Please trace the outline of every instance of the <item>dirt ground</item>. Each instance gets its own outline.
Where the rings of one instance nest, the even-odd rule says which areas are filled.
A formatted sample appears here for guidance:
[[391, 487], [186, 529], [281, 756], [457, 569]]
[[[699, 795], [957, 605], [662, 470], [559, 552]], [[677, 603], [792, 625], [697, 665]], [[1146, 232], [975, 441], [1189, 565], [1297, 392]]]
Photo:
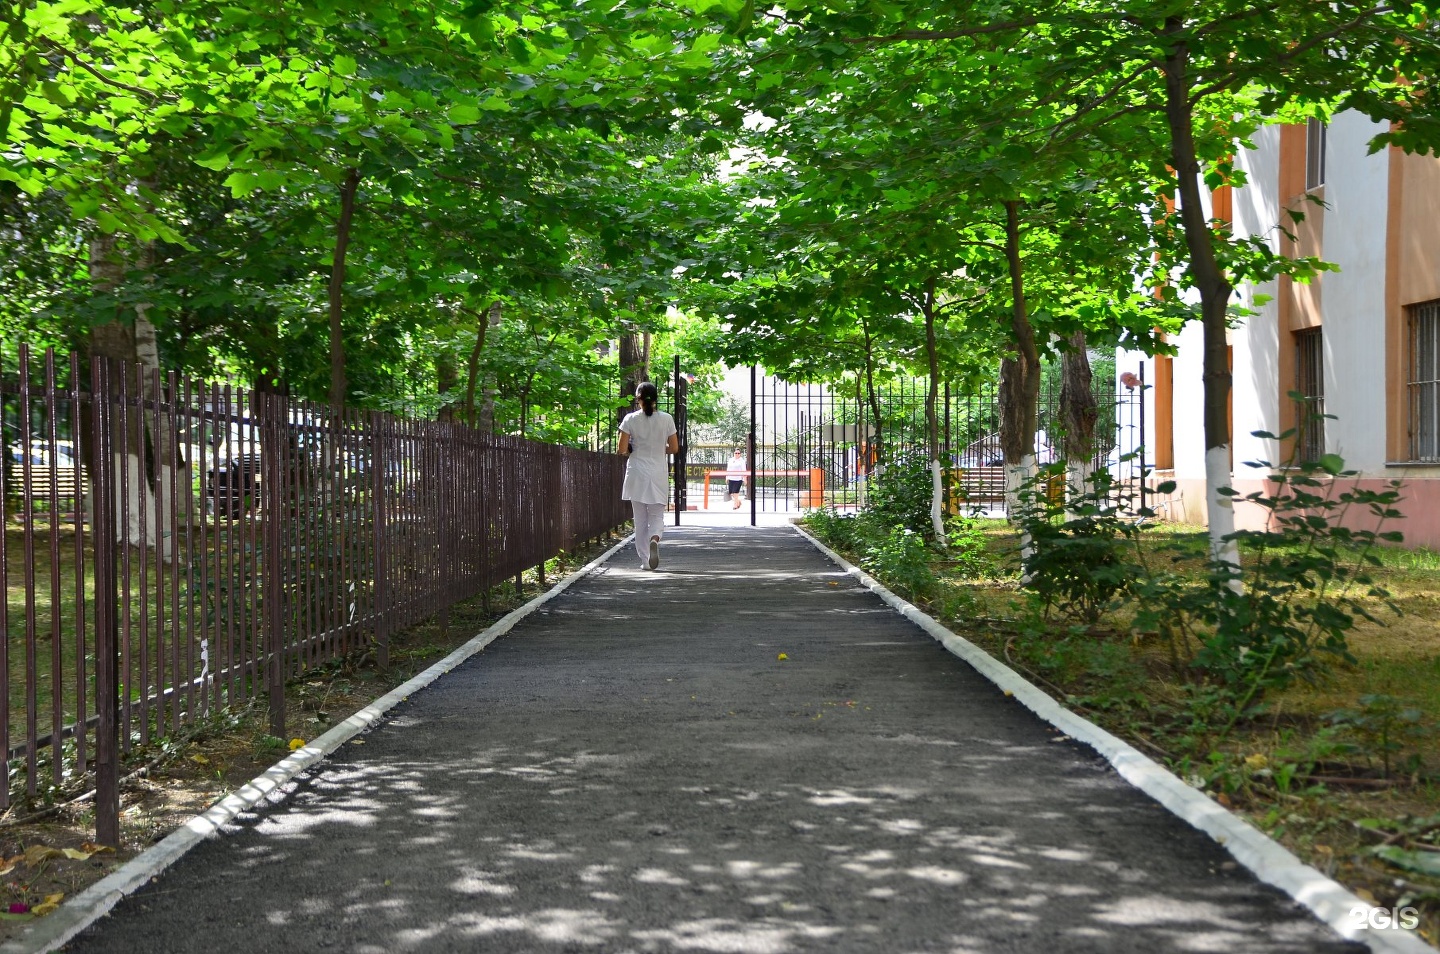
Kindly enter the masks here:
[[509, 583], [492, 591], [488, 611], [479, 597], [451, 608], [447, 631], [435, 619], [391, 636], [391, 665], [379, 670], [369, 658], [310, 671], [287, 686], [287, 740], [270, 736], [264, 704], [219, 714], [189, 729], [184, 736], [135, 749], [121, 770], [129, 779], [122, 784], [121, 845], [117, 851], [94, 845], [94, 812], [83, 788], [53, 794], [50, 805], [18, 797], [0, 819], [0, 943], [10, 938], [24, 922], [45, 914], [160, 840], [213, 803], [240, 788], [288, 754], [293, 739], [311, 740], [462, 645], [495, 621], [600, 554], [617, 539], [611, 535], [600, 544], [565, 555], [547, 566], [545, 587], [533, 572], [526, 575], [522, 596]]

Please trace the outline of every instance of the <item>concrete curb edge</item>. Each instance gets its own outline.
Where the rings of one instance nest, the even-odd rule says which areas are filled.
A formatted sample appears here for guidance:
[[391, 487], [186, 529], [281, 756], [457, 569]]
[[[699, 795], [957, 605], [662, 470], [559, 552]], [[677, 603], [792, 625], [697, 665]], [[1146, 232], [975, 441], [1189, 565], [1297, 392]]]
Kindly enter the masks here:
[[1380, 931], [1355, 923], [1349, 916], [1354, 908], [1370, 909], [1372, 905], [1302, 861], [1290, 851], [1118, 737], [1060, 705], [1055, 699], [971, 642], [959, 636], [909, 602], [902, 599], [796, 524], [794, 529], [850, 575], [995, 685], [1065, 734], [1095, 749], [1124, 779], [1190, 825], [1210, 836], [1256, 877], [1286, 893], [1342, 937], [1367, 944], [1376, 954], [1435, 954], [1435, 949], [1413, 934], [1399, 929]]
[[606, 562], [632, 539], [632, 533], [588, 564], [555, 583], [551, 589], [515, 609], [439, 661], [347, 718], [188, 822], [99, 881], [68, 900], [54, 914], [31, 923], [35, 926], [0, 946], [0, 954], [42, 954], [53, 951], [109, 912], [117, 903], [176, 862], [193, 847], [214, 834], [242, 813], [249, 811], [357, 735], [376, 725], [390, 709], [435, 681], [511, 630], [519, 621]]

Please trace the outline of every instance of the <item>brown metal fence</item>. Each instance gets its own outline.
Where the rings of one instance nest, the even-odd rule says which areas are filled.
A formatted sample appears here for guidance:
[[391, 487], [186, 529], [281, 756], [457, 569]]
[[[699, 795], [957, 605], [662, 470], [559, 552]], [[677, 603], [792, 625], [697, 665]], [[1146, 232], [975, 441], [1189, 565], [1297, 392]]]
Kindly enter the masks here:
[[284, 681], [307, 668], [365, 649], [386, 664], [390, 633], [437, 614], [626, 521], [630, 513], [619, 497], [624, 462], [613, 455], [482, 434], [461, 425], [329, 407], [227, 385], [204, 384], [98, 361], [84, 381], [76, 357], [58, 365], [53, 351], [37, 362], [23, 345], [14, 372], [0, 375], [0, 431], [3, 435], [3, 532], [0, 536], [0, 738], [10, 766], [10, 785], [0, 787], [0, 807], [7, 806], [17, 785], [33, 797], [42, 786], [66, 784], [94, 770], [98, 839], [113, 844], [118, 836], [118, 768], [122, 754], [221, 708], [263, 696], [269, 703], [272, 733], [284, 736]]

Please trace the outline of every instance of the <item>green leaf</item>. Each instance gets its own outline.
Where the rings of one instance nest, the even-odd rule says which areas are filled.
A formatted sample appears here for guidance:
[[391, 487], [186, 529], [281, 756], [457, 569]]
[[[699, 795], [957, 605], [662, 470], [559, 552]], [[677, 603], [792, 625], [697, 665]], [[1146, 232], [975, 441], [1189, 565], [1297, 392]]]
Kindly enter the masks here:
[[481, 112], [477, 106], [470, 104], [458, 104], [451, 107], [447, 114], [447, 118], [453, 125], [473, 125], [479, 121]]
[[242, 198], [257, 190], [258, 184], [258, 177], [252, 173], [240, 171], [234, 171], [221, 184], [230, 187], [233, 198]]
[[228, 149], [202, 153], [193, 160], [199, 166], [217, 171], [222, 171], [230, 166], [231, 158]]

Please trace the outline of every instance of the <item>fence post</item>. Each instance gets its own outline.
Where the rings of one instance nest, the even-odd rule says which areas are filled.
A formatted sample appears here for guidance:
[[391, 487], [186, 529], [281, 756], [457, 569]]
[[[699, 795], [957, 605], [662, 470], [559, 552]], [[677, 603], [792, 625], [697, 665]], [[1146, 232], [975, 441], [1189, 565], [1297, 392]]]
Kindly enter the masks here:
[[262, 478], [261, 489], [265, 558], [261, 563], [261, 586], [266, 648], [265, 682], [267, 686], [271, 735], [284, 739], [286, 718], [284, 690], [284, 545], [282, 526], [285, 497], [285, 408], [283, 397], [267, 394], [260, 397], [259, 405], [262, 410], [261, 433]]
[[373, 562], [375, 577], [373, 602], [375, 617], [376, 661], [380, 669], [388, 668], [389, 658], [390, 615], [387, 560], [386, 517], [387, 474], [386, 439], [388, 433], [385, 416], [378, 412], [371, 412], [371, 423], [373, 486]]
[[95, 562], [94, 575], [96, 659], [95, 664], [97, 720], [95, 752], [96, 803], [96, 842], [116, 848], [120, 843], [119, 818], [119, 724], [118, 581], [116, 567], [116, 502], [109, 358], [97, 358], [93, 365], [91, 391], [94, 458], [92, 468], [94, 511], [93, 531]]
[[450, 495], [454, 485], [449, 450], [455, 438], [455, 424], [442, 425], [448, 433], [437, 433], [438, 428], [430, 428], [430, 452], [426, 458], [432, 462], [432, 489], [436, 496], [437, 533], [436, 538], [439, 566], [439, 597], [442, 605], [437, 620], [442, 638], [448, 638], [452, 597], [451, 586], [451, 564], [453, 557], [451, 526], [454, 508]]

